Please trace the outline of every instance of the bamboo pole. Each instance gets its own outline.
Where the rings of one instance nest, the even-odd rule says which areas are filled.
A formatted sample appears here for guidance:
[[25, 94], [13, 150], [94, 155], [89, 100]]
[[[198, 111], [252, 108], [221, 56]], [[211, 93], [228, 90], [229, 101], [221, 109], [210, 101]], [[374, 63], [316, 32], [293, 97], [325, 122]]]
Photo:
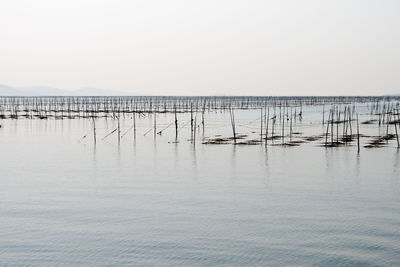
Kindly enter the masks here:
[[134, 132], [133, 130], [134, 134], [134, 139], [136, 139], [136, 109], [133, 114], [133, 120]]
[[261, 107], [261, 118], [260, 133], [260, 139], [261, 137], [260, 141], [262, 145], [263, 131], [263, 108]]
[[397, 144], [397, 148], [400, 148], [399, 138], [398, 134], [397, 125], [396, 117], [395, 120], [394, 124], [396, 135]]
[[96, 145], [96, 130], [95, 119], [93, 116], [92, 121], [93, 119], [93, 135], [94, 145]]
[[268, 108], [266, 120], [266, 126], [265, 141], [265, 146], [267, 146], [268, 131], [269, 127], [269, 105]]
[[118, 131], [118, 144], [120, 144], [121, 135], [120, 126], [120, 117], [118, 117], [118, 127], [117, 125]]
[[233, 134], [234, 144], [236, 144], [236, 138], [235, 123], [234, 112], [232, 108], [230, 108], [230, 115], [231, 123]]
[[175, 121], [174, 119], [175, 125], [175, 138], [177, 142], [178, 139], [178, 121], [177, 117], [176, 104], [174, 107], [174, 113]]
[[360, 140], [359, 125], [359, 117], [357, 113], [357, 143], [358, 153], [360, 153]]

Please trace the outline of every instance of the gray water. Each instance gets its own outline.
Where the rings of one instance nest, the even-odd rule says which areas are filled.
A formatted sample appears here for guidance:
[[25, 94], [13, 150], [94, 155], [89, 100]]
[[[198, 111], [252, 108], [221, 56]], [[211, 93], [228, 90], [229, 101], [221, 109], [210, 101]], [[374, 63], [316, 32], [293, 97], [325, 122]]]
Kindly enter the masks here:
[[[100, 140], [117, 125], [113, 120], [97, 119], [98, 145], [93, 144], [90, 120], [1, 120], [0, 140], [0, 265], [74, 266], [78, 265], [91, 266], [121, 265], [150, 266], [207, 266], [214, 265], [243, 266], [289, 265], [346, 266], [396, 266], [400, 265], [400, 154], [392, 140], [386, 148], [362, 149], [359, 155], [355, 146], [325, 149], [312, 142], [296, 147], [265, 146], [201, 145], [201, 130], [196, 144], [188, 141], [190, 130], [182, 128], [178, 143], [174, 143], [174, 130], [169, 128], [160, 136], [144, 135], [152, 126], [152, 118], [144, 118], [139, 121], [136, 141], [131, 130], [124, 136], [119, 145], [115, 135]], [[228, 134], [230, 129], [227, 114], [207, 114], [205, 135]], [[315, 123], [317, 116], [310, 111], [296, 129], [318, 133], [322, 133], [322, 126]], [[257, 116], [256, 111], [237, 112], [238, 123], [249, 121]], [[171, 122], [171, 115], [159, 115], [160, 128]], [[129, 129], [131, 118], [122, 121], [123, 132]], [[251, 124], [238, 129], [241, 131], [253, 131]], [[362, 130], [379, 131], [367, 124]]]

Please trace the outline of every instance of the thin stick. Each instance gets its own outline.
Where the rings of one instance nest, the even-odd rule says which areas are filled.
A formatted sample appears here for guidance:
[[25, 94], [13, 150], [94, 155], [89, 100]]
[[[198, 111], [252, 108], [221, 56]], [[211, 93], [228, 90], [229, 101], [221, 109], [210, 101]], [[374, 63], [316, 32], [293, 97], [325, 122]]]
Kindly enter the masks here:
[[[328, 138], [329, 124], [329, 123], [328, 123], [327, 124], [326, 132], [325, 141], [325, 146], [327, 146]], [[329, 113], [328, 121], [329, 122], [330, 116], [332, 114]]]
[[93, 133], [94, 141], [94, 145], [96, 145], [96, 129], [95, 120], [93, 116]]
[[230, 108], [230, 112], [231, 124], [233, 133], [234, 143], [235, 145], [236, 143], [236, 137], [235, 126], [234, 111], [233, 112], [232, 108]]
[[397, 123], [395, 119], [394, 124], [396, 134], [397, 144], [397, 148], [400, 148], [399, 137], [398, 136]]
[[177, 138], [175, 138], [177, 141], [178, 137], [178, 122], [177, 118], [176, 105], [174, 106], [175, 120], [175, 137]]
[[261, 121], [260, 119], [261, 123], [260, 132], [261, 139], [261, 143], [262, 145], [263, 130], [263, 109], [261, 106]]
[[268, 131], [269, 125], [269, 108], [268, 106], [267, 117], [266, 126], [265, 141], [265, 145], [267, 146]]
[[118, 132], [118, 144], [120, 144], [121, 135], [120, 126], [120, 117], [118, 117], [118, 128], [117, 126]]
[[285, 122], [284, 124], [285, 118], [283, 113], [282, 124], [282, 144], [284, 144], [284, 126]]
[[156, 113], [155, 112], [153, 113], [154, 119], [154, 138], [156, 138], [157, 129], [156, 122]]
[[196, 136], [196, 123], [197, 113], [194, 119], [194, 124], [193, 139], [193, 146], [195, 146]]
[[133, 115], [133, 120], [134, 126], [133, 124], [134, 130], [134, 139], [136, 139], [136, 112], [134, 112]]
[[360, 139], [359, 128], [359, 124], [358, 113], [357, 115], [357, 139], [358, 153], [360, 153]]
[[109, 136], [111, 135], [119, 129], [117, 128], [116, 128], [108, 134], [101, 139], [104, 140]]

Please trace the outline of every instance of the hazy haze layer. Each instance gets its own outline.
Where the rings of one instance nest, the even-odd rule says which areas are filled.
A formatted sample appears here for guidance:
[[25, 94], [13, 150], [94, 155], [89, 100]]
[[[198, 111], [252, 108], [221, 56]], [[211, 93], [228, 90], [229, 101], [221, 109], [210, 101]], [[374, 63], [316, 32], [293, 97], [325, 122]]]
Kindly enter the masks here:
[[370, 1], [366, 0], [336, 1], [240, 1], [236, 0], [200, 1], [97, 1], [79, 0], [59, 1], [41, 0], [35, 1], [5, 0], [0, 2], [0, 83], [15, 86], [45, 85], [70, 90], [86, 87], [108, 88], [114, 90], [138, 94], [177, 95], [203, 95], [224, 94], [247, 95], [378, 95], [400, 92], [400, 15], [400, 2], [393, 0]]

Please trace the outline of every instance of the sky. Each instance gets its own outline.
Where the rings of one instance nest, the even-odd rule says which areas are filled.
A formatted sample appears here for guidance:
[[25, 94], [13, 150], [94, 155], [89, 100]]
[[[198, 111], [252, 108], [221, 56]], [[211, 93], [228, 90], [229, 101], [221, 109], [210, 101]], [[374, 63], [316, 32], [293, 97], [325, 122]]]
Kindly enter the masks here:
[[400, 1], [394, 0], [206, 0], [199, 1], [183, 0], [27, 0], [0, 0], [0, 84], [15, 86], [30, 86], [43, 85], [71, 90], [87, 87], [103, 88], [124, 92], [152, 95], [361, 95], [376, 95], [400, 93]]

